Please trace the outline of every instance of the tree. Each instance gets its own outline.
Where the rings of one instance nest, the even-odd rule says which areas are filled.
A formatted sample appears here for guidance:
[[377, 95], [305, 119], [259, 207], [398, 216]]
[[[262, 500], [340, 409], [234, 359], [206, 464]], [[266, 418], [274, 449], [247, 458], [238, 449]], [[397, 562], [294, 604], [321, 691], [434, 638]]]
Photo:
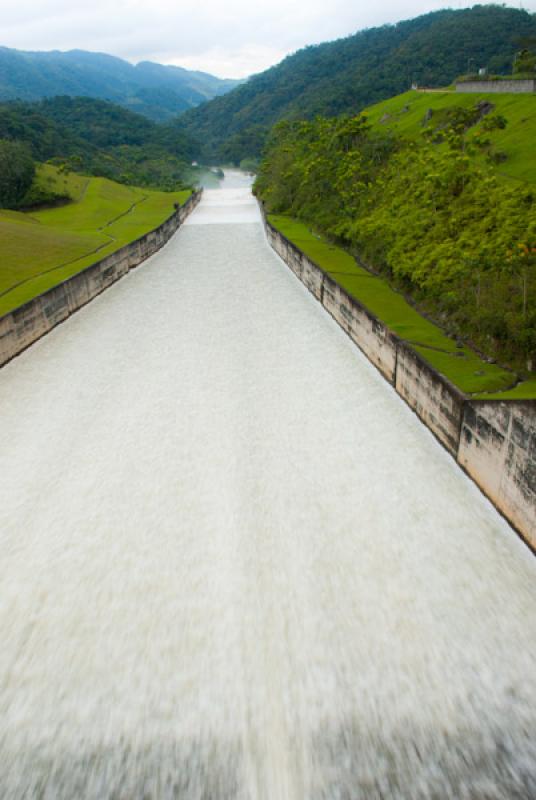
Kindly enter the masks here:
[[25, 145], [15, 141], [0, 140], [0, 207], [11, 208], [18, 206], [31, 186], [35, 173], [35, 166], [30, 154]]
[[525, 74], [529, 75], [536, 74], [536, 53], [524, 48], [523, 50], [516, 54], [514, 65], [514, 74]]

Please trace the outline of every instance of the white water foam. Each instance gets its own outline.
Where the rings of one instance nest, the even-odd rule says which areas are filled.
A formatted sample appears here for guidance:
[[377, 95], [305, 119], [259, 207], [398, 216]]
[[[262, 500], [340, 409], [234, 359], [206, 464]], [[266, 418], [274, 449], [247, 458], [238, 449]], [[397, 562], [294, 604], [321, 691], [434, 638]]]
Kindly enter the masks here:
[[253, 199], [224, 186], [219, 197], [208, 192], [190, 220], [163, 250], [0, 371], [0, 794], [1, 798], [231, 800], [365, 800], [428, 798], [530, 800], [536, 797], [536, 566], [533, 557], [449, 457], [265, 243], [261, 224], [231, 224], [237, 203], [257, 215]]
[[225, 224], [258, 224], [261, 220], [259, 208], [251, 192], [251, 178], [243, 173], [233, 170], [228, 170], [220, 188], [204, 190], [203, 199], [195, 214], [190, 215], [184, 224], [188, 225]]

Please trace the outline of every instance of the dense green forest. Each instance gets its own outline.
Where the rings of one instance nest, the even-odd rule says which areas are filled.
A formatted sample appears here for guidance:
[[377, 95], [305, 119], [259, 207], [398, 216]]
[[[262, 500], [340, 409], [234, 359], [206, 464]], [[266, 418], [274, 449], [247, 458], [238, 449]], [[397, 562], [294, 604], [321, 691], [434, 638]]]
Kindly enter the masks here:
[[370, 104], [398, 94], [414, 83], [424, 86], [446, 86], [461, 74], [483, 66], [496, 73], [511, 73], [513, 55], [520, 48], [522, 40], [536, 34], [536, 15], [517, 9], [489, 5], [460, 10], [442, 10], [399, 23], [366, 30], [341, 40], [305, 48], [225, 95], [184, 113], [180, 117], [188, 132], [202, 143], [204, 158], [239, 163], [244, 157], [260, 155], [269, 128], [280, 119], [312, 119], [317, 115], [332, 116], [344, 113], [355, 114]]
[[77, 50], [65, 52], [26, 52], [0, 47], [0, 100], [34, 101], [47, 97], [66, 95], [75, 97], [82, 96], [108, 100], [142, 114], [155, 121], [164, 121], [172, 118], [182, 111], [195, 106], [234, 88], [240, 81], [221, 79], [206, 73], [149, 62], [143, 62], [133, 65], [119, 58], [104, 54]]
[[196, 143], [173, 122], [159, 125], [140, 115], [104, 101], [87, 98], [58, 97], [35, 103], [23, 103], [17, 102], [0, 104], [0, 139], [24, 143], [34, 159], [40, 162], [51, 160], [69, 170], [105, 177], [123, 183], [169, 190], [180, 189], [188, 180], [188, 166], [198, 150]]
[[[536, 355], [536, 185], [501, 176], [490, 143], [495, 133], [508, 127], [508, 119], [476, 98], [457, 106], [454, 94], [449, 107], [421, 118], [419, 138], [402, 136], [377, 124], [373, 128], [365, 116], [281, 122], [272, 131], [255, 189], [270, 210], [302, 220], [350, 250], [364, 266], [378, 272], [444, 325], [452, 335], [466, 337], [491, 357], [530, 367]], [[527, 130], [527, 159], [534, 139]], [[533, 98], [519, 97], [519, 103], [535, 102]], [[524, 141], [525, 131], [522, 127], [517, 143]]]

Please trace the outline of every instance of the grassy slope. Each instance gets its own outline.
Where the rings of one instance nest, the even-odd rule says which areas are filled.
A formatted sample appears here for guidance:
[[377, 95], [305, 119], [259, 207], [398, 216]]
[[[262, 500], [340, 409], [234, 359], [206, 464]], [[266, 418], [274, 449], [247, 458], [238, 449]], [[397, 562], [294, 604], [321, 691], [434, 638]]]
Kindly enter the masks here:
[[479, 399], [512, 400], [532, 400], [536, 399], [536, 378], [533, 377], [526, 380], [521, 381], [518, 385], [511, 389], [503, 392], [497, 392], [481, 394], [476, 394], [474, 399]]
[[52, 188], [68, 190], [74, 201], [64, 206], [25, 213], [0, 210], [0, 250], [2, 257], [0, 272], [0, 315], [4, 314], [161, 224], [173, 211], [173, 203], [184, 203], [191, 192], [167, 193], [121, 185], [103, 178], [86, 178], [76, 175], [63, 175], [49, 165], [40, 169], [39, 178]]
[[[453, 92], [429, 92], [409, 91], [403, 94], [370, 107], [364, 111], [371, 124], [379, 130], [390, 131], [407, 138], [418, 139], [424, 129], [423, 118], [430, 108], [434, 112], [428, 125], [434, 126], [440, 118], [442, 112], [453, 106], [471, 108], [481, 101], [487, 101], [495, 106], [493, 113], [500, 114], [506, 118], [508, 123], [505, 129], [493, 131], [485, 134], [495, 148], [507, 154], [507, 160], [498, 167], [497, 172], [504, 177], [526, 182], [536, 183], [536, 148], [533, 144], [536, 140], [536, 96], [529, 94], [468, 94]], [[477, 124], [470, 130], [479, 134], [481, 125]]]
[[358, 265], [352, 257], [343, 250], [328, 243], [312, 232], [304, 225], [288, 217], [277, 215], [268, 215], [269, 222], [292, 241], [354, 297], [370, 310], [404, 340], [411, 342], [424, 358], [464, 392], [469, 393], [496, 392], [513, 385], [515, 376], [497, 366], [483, 361], [472, 351], [465, 347], [458, 347], [455, 342], [444, 334], [441, 329], [424, 318], [381, 278], [374, 276]]

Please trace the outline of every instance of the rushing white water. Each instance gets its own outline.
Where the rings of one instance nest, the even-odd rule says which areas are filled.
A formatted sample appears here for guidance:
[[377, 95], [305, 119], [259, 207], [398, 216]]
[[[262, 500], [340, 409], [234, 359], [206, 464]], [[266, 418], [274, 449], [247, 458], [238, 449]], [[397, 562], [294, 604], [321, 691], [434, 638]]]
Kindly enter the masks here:
[[536, 792], [536, 562], [517, 537], [267, 245], [245, 178], [231, 174], [220, 192], [207, 192], [199, 208], [165, 249], [4, 368], [0, 374], [0, 797], [75, 800], [182, 798], [186, 800], [365, 800], [427, 798], [465, 800], [534, 800]]

